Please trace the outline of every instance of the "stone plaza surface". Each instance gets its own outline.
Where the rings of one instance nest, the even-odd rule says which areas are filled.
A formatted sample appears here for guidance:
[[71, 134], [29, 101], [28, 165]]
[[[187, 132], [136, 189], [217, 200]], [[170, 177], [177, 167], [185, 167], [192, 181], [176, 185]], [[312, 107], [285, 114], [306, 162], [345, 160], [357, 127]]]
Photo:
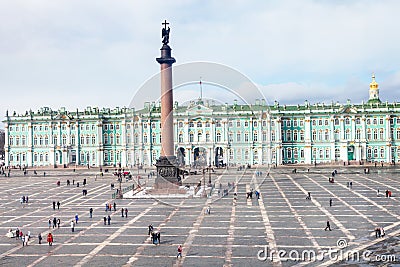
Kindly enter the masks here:
[[[399, 239], [400, 227], [399, 171], [394, 167], [371, 169], [371, 174], [363, 174], [361, 168], [340, 168], [333, 184], [327, 181], [334, 167], [323, 168], [300, 169], [294, 174], [289, 168], [272, 169], [267, 177], [267, 169], [260, 169], [262, 175], [255, 175], [255, 168], [240, 172], [236, 169], [219, 170], [211, 177], [216, 186], [208, 198], [168, 198], [158, 199], [144, 198], [113, 200], [110, 183], [119, 188], [115, 177], [110, 174], [100, 177], [95, 170], [46, 170], [46, 177], [41, 170], [35, 176], [31, 170], [25, 178], [20, 170], [11, 170], [11, 177], [0, 177], [0, 205], [1, 209], [0, 236], [0, 266], [250, 266], [346, 266], [350, 265], [357, 266], [393, 266], [400, 263]], [[6, 237], [8, 229], [18, 227], [24, 232], [30, 231], [32, 237], [28, 246], [23, 247], [21, 241]], [[151, 223], [161, 234], [161, 245], [153, 245], [147, 233], [147, 226]], [[251, 188], [261, 191], [261, 199], [246, 199], [246, 192]], [[48, 228], [48, 219], [61, 218], [61, 229]], [[374, 227], [385, 227], [386, 237], [375, 239]], [[201, 174], [185, 178], [184, 183], [195, 184], [202, 180]], [[116, 201], [117, 211], [105, 212], [105, 203]], [[49, 230], [54, 234], [54, 246], [48, 246], [45, 238]], [[70, 228], [70, 223], [77, 213], [80, 219], [73, 234]], [[223, 192], [233, 181], [238, 187], [232, 187], [227, 196], [221, 197], [218, 191]], [[176, 259], [177, 248], [180, 243], [183, 247], [182, 258]], [[29, 196], [29, 204], [19, 204], [21, 195]], [[52, 201], [61, 201], [60, 210], [53, 210]], [[111, 214], [111, 225], [104, 225], [103, 217]], [[322, 252], [336, 250], [332, 256], [318, 257]], [[315, 257], [303, 259], [302, 254], [315, 251]], [[128, 208], [128, 218], [121, 217], [121, 208]], [[359, 260], [348, 257], [349, 252], [362, 255]], [[324, 231], [327, 219], [331, 222], [332, 231]], [[40, 231], [43, 237], [43, 245], [38, 244], [37, 236]], [[392, 198], [385, 198], [385, 190], [392, 190]], [[75, 185], [67, 186], [66, 179], [75, 180]], [[126, 187], [134, 182], [123, 180], [122, 188]], [[89, 218], [89, 208], [94, 208], [93, 219]], [[211, 206], [211, 214], [204, 214], [207, 206]], [[88, 189], [87, 197], [82, 195], [82, 189]], [[85, 177], [89, 182], [84, 188], [82, 182]], [[306, 200], [307, 192], [311, 192], [311, 200]], [[272, 250], [282, 250], [280, 257]], [[328, 206], [330, 197], [333, 201], [333, 207]], [[367, 258], [361, 254], [370, 251]], [[237, 190], [237, 200], [233, 197]], [[351, 180], [352, 188], [347, 185]], [[142, 176], [147, 176], [142, 169]], [[148, 184], [155, 179], [150, 178]], [[75, 186], [80, 181], [80, 187]]]

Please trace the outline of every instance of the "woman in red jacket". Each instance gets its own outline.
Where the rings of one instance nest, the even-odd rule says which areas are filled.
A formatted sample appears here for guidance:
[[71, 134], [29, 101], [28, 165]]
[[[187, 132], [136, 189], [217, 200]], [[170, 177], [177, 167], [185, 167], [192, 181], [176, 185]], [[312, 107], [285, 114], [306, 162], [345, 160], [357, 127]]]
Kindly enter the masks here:
[[52, 246], [53, 241], [53, 237], [51, 233], [48, 233], [47, 237], [47, 241], [49, 244], [49, 246]]

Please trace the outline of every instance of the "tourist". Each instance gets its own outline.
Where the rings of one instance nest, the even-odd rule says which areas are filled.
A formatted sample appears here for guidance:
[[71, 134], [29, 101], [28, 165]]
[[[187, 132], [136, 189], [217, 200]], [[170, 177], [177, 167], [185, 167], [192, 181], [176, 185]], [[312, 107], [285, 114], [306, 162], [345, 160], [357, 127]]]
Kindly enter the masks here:
[[55, 228], [57, 223], [57, 220], [54, 216], [53, 221], [53, 228]]
[[60, 228], [60, 224], [61, 222], [59, 217], [57, 220], [57, 228]]
[[380, 237], [384, 237], [385, 236], [385, 232], [383, 227], [380, 227], [379, 231], [380, 229]]
[[125, 216], [127, 219], [128, 215], [128, 210], [129, 209], [125, 208]]
[[156, 238], [158, 242], [157, 242], [159, 246], [160, 244], [160, 232], [157, 232], [156, 234]]
[[57, 208], [59, 211], [60, 207], [60, 203], [61, 202], [57, 201]]
[[113, 206], [115, 212], [116, 210], [116, 203], [114, 201]]
[[311, 200], [311, 192], [308, 192], [308, 197], [307, 195], [306, 200]]
[[25, 236], [22, 236], [21, 239], [23, 246], [25, 246]]
[[38, 235], [38, 241], [40, 245], [42, 241], [42, 237], [40, 232]]
[[106, 203], [105, 206], [105, 210], [107, 213], [108, 209], [108, 203]]
[[151, 223], [148, 227], [148, 235], [151, 235], [154, 229]]
[[50, 230], [52, 224], [51, 219], [48, 220], [48, 226]]
[[53, 237], [52, 233], [48, 233], [47, 237], [47, 241], [50, 247], [51, 246], [52, 246], [53, 241]]
[[25, 238], [24, 239], [26, 247], [27, 245], [28, 247], [29, 235], [27, 234], [25, 234]]
[[329, 203], [330, 207], [332, 207], [332, 198], [330, 198]]
[[375, 230], [375, 234], [376, 238], [380, 238], [381, 236], [381, 231], [379, 227], [376, 227]]
[[330, 232], [331, 230], [329, 219], [326, 224], [325, 230], [325, 232], [328, 228]]
[[89, 210], [89, 214], [90, 218], [92, 218], [93, 210], [93, 208], [90, 208]]
[[111, 218], [109, 214], [107, 218], [108, 224], [109, 226], [110, 224]]
[[124, 208], [121, 208], [121, 217], [124, 217]]
[[106, 224], [107, 218], [105, 216], [103, 217], [104, 223], [105, 226]]
[[182, 247], [183, 246], [179, 245], [177, 251], [178, 249], [177, 259], [178, 257], [182, 258]]
[[79, 218], [78, 214], [75, 215], [75, 220], [76, 224], [78, 224]]
[[72, 219], [70, 225], [72, 232], [74, 232], [75, 224], [73, 220]]
[[56, 203], [57, 202], [53, 201], [53, 210], [55, 210]]
[[25, 202], [28, 203], [29, 197], [28, 199], [28, 195], [27, 197], [26, 195]]

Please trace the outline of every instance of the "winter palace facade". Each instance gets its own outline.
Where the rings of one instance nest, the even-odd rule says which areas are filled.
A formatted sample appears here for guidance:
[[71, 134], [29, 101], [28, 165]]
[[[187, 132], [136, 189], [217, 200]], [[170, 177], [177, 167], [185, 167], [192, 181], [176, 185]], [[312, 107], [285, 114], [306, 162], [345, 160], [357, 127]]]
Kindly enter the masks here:
[[[338, 162], [380, 162], [391, 163], [400, 161], [400, 103], [380, 102], [378, 85], [373, 75], [370, 85], [368, 102], [358, 104], [347, 103], [317, 104], [281, 105], [276, 101], [271, 107], [263, 100], [257, 100], [250, 105], [231, 104], [217, 105], [210, 101], [200, 99], [185, 106], [174, 105], [174, 132], [176, 156], [182, 165], [198, 166], [211, 165], [217, 166], [250, 164], [255, 165], [308, 164]], [[160, 104], [146, 103], [142, 110], [131, 108], [100, 109], [89, 107], [84, 110], [68, 111], [62, 108], [56, 111], [43, 107], [37, 112], [28, 111], [24, 114], [5, 114], [5, 164], [12, 166], [65, 166], [69, 165], [110, 166], [153, 166], [160, 155], [161, 144], [160, 115]]]

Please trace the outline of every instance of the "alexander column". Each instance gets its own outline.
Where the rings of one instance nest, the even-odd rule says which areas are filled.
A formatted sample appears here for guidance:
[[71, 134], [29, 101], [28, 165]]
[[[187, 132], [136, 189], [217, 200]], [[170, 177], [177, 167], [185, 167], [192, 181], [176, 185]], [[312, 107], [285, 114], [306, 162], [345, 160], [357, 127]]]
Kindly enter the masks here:
[[172, 64], [175, 63], [175, 59], [171, 55], [171, 49], [168, 44], [169, 42], [169, 38], [170, 28], [168, 27], [169, 23], [165, 20], [162, 24], [164, 26], [162, 29], [162, 41], [163, 45], [161, 49], [161, 57], [155, 59], [161, 66], [161, 155], [156, 164], [157, 170], [157, 177], [155, 185], [155, 189], [174, 188], [182, 183], [180, 181], [179, 170], [177, 167], [177, 162], [174, 150], [173, 125], [173, 107], [172, 74]]

